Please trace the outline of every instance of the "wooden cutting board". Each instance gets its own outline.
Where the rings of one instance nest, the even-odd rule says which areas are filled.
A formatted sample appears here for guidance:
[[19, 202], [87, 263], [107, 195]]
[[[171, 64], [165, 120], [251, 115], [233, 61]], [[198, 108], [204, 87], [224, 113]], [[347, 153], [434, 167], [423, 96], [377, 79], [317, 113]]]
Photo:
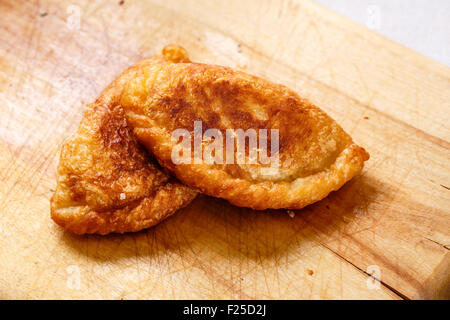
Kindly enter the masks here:
[[[123, 1], [31, 1], [1, 0], [0, 9], [0, 298], [171, 298], [359, 299], [450, 298], [450, 125], [450, 69], [386, 39], [310, 1]], [[296, 212], [293, 218], [284, 210], [260, 212], [235, 207], [222, 200], [200, 196], [190, 205], [156, 227], [134, 234], [102, 236], [74, 236], [66, 233], [49, 219], [49, 199], [55, 186], [57, 160], [61, 144], [78, 126], [85, 104], [93, 101], [103, 88], [126, 68], [142, 58], [152, 55], [167, 43], [177, 43], [186, 47], [194, 61], [226, 65], [287, 85], [320, 106], [339, 122], [372, 155], [362, 174], [323, 201]]]

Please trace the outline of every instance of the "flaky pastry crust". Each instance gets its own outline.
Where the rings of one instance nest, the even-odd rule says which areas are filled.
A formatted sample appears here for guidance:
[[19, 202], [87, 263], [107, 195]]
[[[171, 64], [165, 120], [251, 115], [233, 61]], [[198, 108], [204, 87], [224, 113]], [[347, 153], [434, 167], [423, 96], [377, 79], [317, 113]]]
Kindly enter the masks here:
[[[191, 62], [183, 48], [171, 45], [164, 48], [161, 54], [140, 62], [126, 71], [108, 87], [95, 103], [113, 108], [122, 107], [127, 120], [137, 138], [156, 158], [161, 165], [171, 171], [180, 181], [209, 195], [223, 198], [236, 205], [258, 209], [276, 208], [299, 209], [324, 198], [332, 191], [336, 190], [361, 171], [369, 155], [364, 149], [355, 144], [349, 135], [332, 119], [324, 112], [286, 87], [248, 74], [225, 67]], [[223, 132], [227, 129], [278, 129], [280, 142], [280, 168], [272, 172], [261, 164], [174, 164], [171, 157], [173, 148], [177, 142], [170, 137], [175, 129], [186, 129], [193, 135], [194, 120], [203, 122], [203, 131], [213, 127]]]
[[182, 184], [161, 169], [157, 163], [139, 143], [133, 135], [121, 108], [112, 109], [102, 104], [95, 103], [88, 106], [77, 132], [65, 142], [62, 148], [58, 170], [57, 186], [51, 201], [51, 217], [58, 224], [75, 234], [97, 234], [120, 233], [136, 231], [155, 225], [192, 201], [197, 194], [194, 190]]

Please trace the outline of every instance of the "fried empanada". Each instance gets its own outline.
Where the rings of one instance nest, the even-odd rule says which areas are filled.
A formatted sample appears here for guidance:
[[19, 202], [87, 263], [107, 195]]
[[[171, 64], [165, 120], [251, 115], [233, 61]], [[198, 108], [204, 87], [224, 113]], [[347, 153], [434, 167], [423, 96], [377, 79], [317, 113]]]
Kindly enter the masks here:
[[[111, 107], [120, 106], [139, 141], [153, 154], [161, 165], [169, 170], [182, 182], [212, 196], [223, 198], [236, 205], [258, 209], [276, 208], [299, 209], [324, 198], [332, 191], [336, 190], [360, 172], [369, 156], [365, 150], [354, 143], [349, 135], [332, 119], [324, 112], [286, 87], [248, 74], [225, 67], [190, 62], [185, 49], [172, 45], [163, 49], [161, 54], [140, 62], [120, 76], [98, 99], [98, 103]], [[225, 138], [227, 129], [256, 130], [278, 130], [278, 149], [274, 153], [270, 146], [274, 142], [270, 136], [266, 145], [258, 145], [258, 150], [279, 157], [278, 167], [252, 162], [251, 149], [245, 148], [244, 163], [196, 163], [194, 128], [194, 121], [202, 122], [202, 138], [207, 130], [213, 128], [220, 131]], [[180, 143], [173, 135], [176, 129], [188, 130], [194, 149], [182, 149], [193, 154], [194, 162], [176, 164], [173, 160], [173, 150]], [[208, 139], [201, 139], [201, 156], [212, 140]], [[233, 153], [238, 149], [233, 147]]]
[[63, 144], [59, 163], [57, 187], [51, 201], [51, 217], [58, 224], [75, 234], [95, 233], [102, 234], [136, 231], [155, 225], [192, 201], [196, 195], [196, 191], [182, 184], [161, 169], [157, 163], [139, 143], [134, 136], [120, 107], [113, 108], [97, 103], [88, 106], [77, 132]]

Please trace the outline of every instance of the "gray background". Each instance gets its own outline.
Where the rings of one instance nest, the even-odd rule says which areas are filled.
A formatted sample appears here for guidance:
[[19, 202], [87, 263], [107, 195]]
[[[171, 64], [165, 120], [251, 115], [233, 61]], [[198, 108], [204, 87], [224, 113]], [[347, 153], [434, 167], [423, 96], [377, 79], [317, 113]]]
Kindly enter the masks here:
[[[450, 66], [450, 0], [315, 0], [319, 3], [341, 14], [382, 34], [387, 37], [445, 65]], [[373, 17], [374, 13], [380, 15], [374, 21]]]

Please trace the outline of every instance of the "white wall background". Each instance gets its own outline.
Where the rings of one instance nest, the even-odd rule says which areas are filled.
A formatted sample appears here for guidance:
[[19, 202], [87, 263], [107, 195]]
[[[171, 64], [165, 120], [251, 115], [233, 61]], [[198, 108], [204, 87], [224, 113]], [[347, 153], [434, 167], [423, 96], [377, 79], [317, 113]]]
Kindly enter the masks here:
[[319, 3], [335, 11], [384, 35], [385, 36], [443, 64], [450, 66], [450, 0], [315, 0]]

